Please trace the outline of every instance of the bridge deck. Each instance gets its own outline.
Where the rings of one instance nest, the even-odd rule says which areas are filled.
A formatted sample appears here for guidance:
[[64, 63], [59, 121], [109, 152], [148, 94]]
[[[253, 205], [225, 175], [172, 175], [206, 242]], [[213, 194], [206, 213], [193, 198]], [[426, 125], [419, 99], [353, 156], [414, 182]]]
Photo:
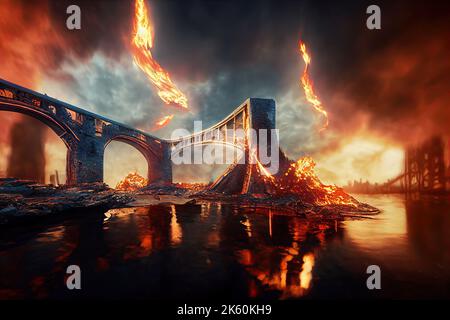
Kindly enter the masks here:
[[10, 82], [1, 78], [0, 79], [0, 83], [7, 87], [11, 87], [11, 88], [25, 92], [40, 99], [44, 101], [50, 102], [50, 104], [55, 104], [63, 106], [65, 108], [78, 113], [90, 116], [97, 119], [131, 130], [135, 131], [148, 137], [154, 139], [160, 140], [164, 140], [148, 133], [144, 131], [134, 128], [129, 125], [113, 120], [101, 115], [95, 114], [95, 113], [75, 106], [52, 97], [32, 90]]

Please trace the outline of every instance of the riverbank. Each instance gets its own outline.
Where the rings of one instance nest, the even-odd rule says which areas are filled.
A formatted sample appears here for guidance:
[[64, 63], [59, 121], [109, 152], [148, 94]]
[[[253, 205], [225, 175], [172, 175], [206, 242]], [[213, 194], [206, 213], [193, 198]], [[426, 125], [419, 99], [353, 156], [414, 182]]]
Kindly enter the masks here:
[[105, 212], [110, 209], [128, 207], [168, 206], [173, 205], [201, 205], [209, 203], [219, 203], [237, 205], [243, 208], [254, 208], [273, 209], [281, 213], [311, 219], [343, 219], [347, 217], [363, 217], [379, 213], [379, 210], [367, 204], [356, 202], [356, 205], [335, 204], [319, 205], [310, 204], [295, 196], [274, 197], [269, 195], [227, 195], [218, 193], [206, 192], [199, 186], [189, 186], [177, 184], [154, 184], [136, 191], [119, 191], [109, 188], [106, 184], [100, 183], [84, 184], [76, 186], [57, 186], [38, 184], [32, 181], [9, 178], [1, 178], [0, 183], [0, 227], [31, 224], [53, 219], [63, 219], [74, 214], [88, 214], [93, 211], [98, 212]]
[[75, 187], [63, 186], [57, 186], [38, 184], [32, 181], [7, 178], [2, 178], [0, 181], [0, 226], [5, 226], [30, 224], [42, 221], [46, 219], [67, 216], [77, 212], [96, 210], [106, 210], [117, 207], [121, 207], [134, 199], [127, 194], [119, 193], [102, 183], [84, 184]]

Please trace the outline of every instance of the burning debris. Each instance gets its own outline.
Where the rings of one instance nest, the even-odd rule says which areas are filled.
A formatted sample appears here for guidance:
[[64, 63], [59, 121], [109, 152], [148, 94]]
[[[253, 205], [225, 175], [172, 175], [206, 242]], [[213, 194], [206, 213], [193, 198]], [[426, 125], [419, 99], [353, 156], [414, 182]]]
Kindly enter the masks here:
[[164, 127], [173, 119], [174, 115], [173, 114], [171, 115], [165, 116], [160, 119], [157, 121], [156, 122], [153, 128], [153, 132], [154, 131], [158, 130]]
[[[332, 185], [324, 185], [314, 172], [315, 163], [311, 157], [304, 157], [295, 162], [288, 160], [281, 151], [282, 169], [277, 175], [271, 175], [260, 162], [252, 165], [235, 164], [218, 180], [203, 191], [197, 193], [195, 197], [216, 200], [238, 202], [256, 206], [279, 208], [294, 212], [300, 215], [310, 212], [309, 216], [314, 215], [320, 212], [321, 217], [337, 217], [343, 212], [378, 213], [377, 209], [365, 204], [361, 203], [345, 192], [342, 188]], [[238, 187], [243, 185], [247, 188]]]
[[[310, 157], [300, 158], [297, 162], [291, 162], [283, 172], [273, 177], [256, 164], [246, 166], [251, 174], [252, 183], [258, 186], [253, 193], [226, 193], [214, 191], [211, 185], [180, 183], [155, 183], [147, 185], [148, 180], [134, 172], [129, 173], [115, 188], [121, 192], [108, 188], [104, 183], [83, 184], [75, 187], [44, 185], [26, 180], [19, 180], [11, 178], [0, 179], [0, 225], [20, 224], [39, 221], [44, 217], [59, 217], [66, 213], [87, 212], [91, 209], [98, 212], [99, 210], [129, 206], [166, 205], [176, 204], [191, 205], [198, 205], [212, 201], [230, 202], [243, 207], [256, 208], [275, 208], [287, 213], [314, 219], [341, 219], [345, 216], [352, 217], [378, 213], [377, 209], [359, 202], [338, 187], [324, 184], [319, 180], [314, 171], [315, 162]], [[246, 179], [244, 171], [234, 168], [227, 176], [232, 177], [238, 175]], [[224, 181], [237, 182], [232, 179]]]
[[343, 189], [333, 185], [326, 185], [322, 183], [315, 173], [314, 168], [316, 164], [311, 157], [303, 157], [291, 164], [287, 171], [278, 178], [273, 181], [274, 182], [277, 195], [294, 195], [299, 197], [305, 202], [321, 206], [328, 205], [345, 205], [357, 207], [359, 203], [358, 201], [346, 193]]
[[130, 172], [124, 179], [117, 184], [115, 189], [117, 190], [124, 191], [135, 191], [147, 186], [148, 182], [148, 180], [143, 177], [136, 172]]

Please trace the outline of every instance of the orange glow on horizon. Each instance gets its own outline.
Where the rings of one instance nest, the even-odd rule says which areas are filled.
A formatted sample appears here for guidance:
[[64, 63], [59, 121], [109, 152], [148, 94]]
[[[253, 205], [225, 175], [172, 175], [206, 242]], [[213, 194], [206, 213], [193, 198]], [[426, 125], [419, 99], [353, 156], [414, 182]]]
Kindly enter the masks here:
[[362, 180], [380, 184], [385, 182], [389, 179], [398, 176], [403, 171], [404, 155], [404, 150], [402, 146], [394, 142], [367, 132], [360, 132], [350, 136], [342, 138], [340, 146], [333, 150], [326, 151], [316, 155], [319, 170], [318, 174], [321, 180], [327, 183], [334, 183], [340, 185], [345, 185], [349, 182]]

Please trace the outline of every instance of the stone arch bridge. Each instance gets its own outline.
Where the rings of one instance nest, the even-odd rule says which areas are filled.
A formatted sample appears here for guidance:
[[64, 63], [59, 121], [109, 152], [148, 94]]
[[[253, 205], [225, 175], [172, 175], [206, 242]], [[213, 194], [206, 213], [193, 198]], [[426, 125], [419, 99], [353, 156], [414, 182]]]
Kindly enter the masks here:
[[49, 127], [63, 140], [68, 150], [66, 167], [67, 175], [67, 183], [72, 185], [82, 183], [103, 182], [103, 174], [104, 150], [112, 140], [124, 142], [138, 149], [146, 158], [148, 165], [148, 182], [172, 182], [172, 165], [171, 156], [188, 145], [198, 144], [219, 143], [228, 144], [245, 151], [249, 143], [247, 136], [241, 137], [235, 134], [231, 137], [227, 136], [225, 132], [237, 132], [237, 129], [275, 129], [275, 101], [268, 99], [248, 99], [225, 119], [205, 130], [174, 140], [165, 140], [128, 126], [39, 93], [4, 80], [0, 78], [0, 111], [7, 111], [21, 113], [32, 117], [42, 122]]

